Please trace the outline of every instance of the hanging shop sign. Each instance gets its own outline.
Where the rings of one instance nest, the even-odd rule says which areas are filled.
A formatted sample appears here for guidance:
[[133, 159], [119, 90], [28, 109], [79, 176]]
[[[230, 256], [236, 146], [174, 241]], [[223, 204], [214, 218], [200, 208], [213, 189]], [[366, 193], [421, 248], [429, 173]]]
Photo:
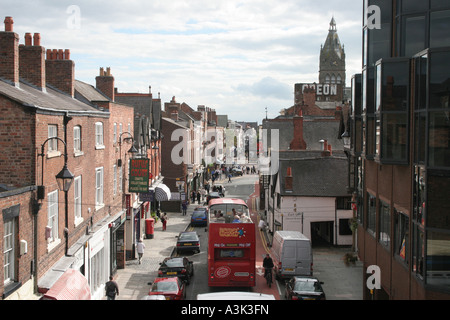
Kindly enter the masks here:
[[129, 183], [129, 193], [147, 193], [149, 190], [149, 169], [150, 159], [130, 159]]

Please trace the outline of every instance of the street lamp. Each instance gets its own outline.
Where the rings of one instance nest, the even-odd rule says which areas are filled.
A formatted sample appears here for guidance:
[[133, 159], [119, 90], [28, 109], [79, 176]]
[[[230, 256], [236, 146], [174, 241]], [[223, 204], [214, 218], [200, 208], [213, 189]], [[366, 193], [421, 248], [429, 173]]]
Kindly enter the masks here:
[[344, 147], [348, 148], [350, 147], [351, 139], [349, 132], [346, 130], [341, 136], [343, 140], [344, 146]]
[[118, 161], [118, 166], [121, 167], [122, 165], [122, 161], [121, 157], [122, 155], [121, 153], [122, 137], [123, 134], [127, 134], [130, 136], [128, 137], [123, 139], [131, 140], [132, 141], [132, 145], [130, 149], [127, 152], [131, 154], [132, 155], [138, 153], [138, 150], [135, 148], [134, 143], [134, 139], [130, 132], [124, 132], [120, 134], [119, 139], [119, 152], [120, 158]]
[[43, 182], [44, 178], [44, 155], [45, 157], [44, 146], [49, 140], [56, 139], [62, 142], [64, 146], [64, 166], [62, 170], [56, 175], [56, 178], [59, 189], [65, 193], [65, 227], [64, 231], [65, 237], [65, 254], [67, 257], [68, 249], [68, 192], [74, 179], [73, 175], [67, 167], [68, 157], [67, 146], [65, 141], [58, 137], [51, 137], [44, 141], [44, 142], [41, 146], [41, 154], [38, 155], [42, 157], [42, 179], [41, 181], [42, 185], [38, 187], [38, 199], [44, 199], [45, 195]]
[[38, 156], [42, 156], [42, 175], [41, 173], [42, 179], [41, 181], [42, 185], [38, 187], [38, 199], [41, 200], [45, 198], [43, 181], [44, 175], [44, 164], [43, 160], [44, 160], [45, 153], [44, 149], [45, 145], [49, 140], [56, 139], [62, 142], [64, 146], [64, 166], [62, 170], [56, 175], [56, 179], [60, 190], [66, 192], [69, 190], [73, 181], [74, 177], [73, 175], [67, 167], [68, 156], [67, 151], [67, 146], [64, 140], [58, 137], [51, 137], [44, 141], [44, 142], [41, 146], [41, 152]]
[[63, 168], [56, 176], [57, 183], [60, 190], [66, 192], [69, 190], [73, 181], [74, 177], [73, 175], [67, 167], [66, 163]]

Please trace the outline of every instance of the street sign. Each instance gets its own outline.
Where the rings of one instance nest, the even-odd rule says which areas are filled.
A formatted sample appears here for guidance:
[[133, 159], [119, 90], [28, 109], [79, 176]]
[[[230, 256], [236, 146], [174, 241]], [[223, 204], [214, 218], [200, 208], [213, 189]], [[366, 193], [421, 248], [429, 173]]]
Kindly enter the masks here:
[[147, 193], [149, 190], [149, 169], [150, 159], [130, 159], [129, 183], [129, 193]]

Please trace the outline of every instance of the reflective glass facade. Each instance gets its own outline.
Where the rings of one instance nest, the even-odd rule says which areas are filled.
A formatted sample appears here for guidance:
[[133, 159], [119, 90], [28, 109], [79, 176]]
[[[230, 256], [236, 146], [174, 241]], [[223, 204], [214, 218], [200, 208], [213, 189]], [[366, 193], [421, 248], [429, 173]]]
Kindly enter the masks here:
[[[450, 0], [364, 0], [363, 54], [361, 74], [352, 76], [352, 143], [350, 153], [354, 158], [350, 163], [355, 166], [352, 185], [358, 196], [358, 220], [366, 242], [359, 244], [364, 251], [371, 239], [382, 248], [367, 259], [373, 262], [373, 258], [391, 260], [383, 272], [393, 273], [389, 278], [392, 283], [385, 284], [383, 294], [394, 299], [393, 292], [402, 292], [404, 287], [395, 288], [396, 275], [392, 263], [402, 265], [409, 275], [403, 279], [415, 280], [424, 291], [423, 296], [432, 296], [437, 292], [450, 299], [450, 205], [448, 199], [450, 189]], [[403, 299], [411, 298], [420, 289], [411, 289], [414, 285], [409, 283], [410, 293], [403, 292]]]

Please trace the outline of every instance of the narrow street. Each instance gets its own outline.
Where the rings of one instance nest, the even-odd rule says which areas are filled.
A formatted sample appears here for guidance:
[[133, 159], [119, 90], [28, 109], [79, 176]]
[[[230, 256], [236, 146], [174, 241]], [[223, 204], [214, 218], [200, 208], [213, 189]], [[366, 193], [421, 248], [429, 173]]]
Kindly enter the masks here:
[[[207, 286], [207, 244], [208, 234], [204, 227], [190, 227], [190, 216], [197, 204], [190, 204], [185, 216], [178, 212], [167, 212], [169, 219], [166, 231], [162, 231], [161, 222], [155, 225], [154, 239], [144, 239], [146, 248], [141, 265], [135, 260], [128, 261], [125, 269], [119, 269], [114, 279], [119, 283], [120, 293], [116, 300], [140, 300], [146, 297], [150, 287], [147, 283], [153, 281], [157, 276], [159, 264], [164, 258], [175, 254], [176, 237], [179, 233], [188, 229], [195, 231], [199, 234], [201, 243], [201, 253], [190, 253], [182, 254], [194, 262], [195, 274], [192, 282], [187, 288], [186, 300], [196, 300], [197, 294], [218, 291]], [[329, 246], [313, 247], [314, 275], [324, 282], [323, 286], [328, 300], [362, 300], [362, 282], [363, 274], [361, 262], [352, 265], [346, 265], [342, 258], [349, 248], [338, 248]], [[226, 189], [226, 197], [237, 197], [246, 199], [257, 228], [260, 217], [258, 210], [259, 204], [259, 193], [256, 175], [245, 175], [241, 177], [235, 177], [231, 183], [223, 182]], [[262, 262], [265, 255], [270, 252], [268, 235], [258, 229], [256, 233], [256, 265], [257, 269], [256, 286], [250, 291], [273, 295], [278, 300], [283, 300], [285, 287], [283, 281], [276, 281], [270, 289], [265, 282], [263, 275]], [[241, 288], [227, 288], [228, 291], [237, 290], [249, 290]]]

